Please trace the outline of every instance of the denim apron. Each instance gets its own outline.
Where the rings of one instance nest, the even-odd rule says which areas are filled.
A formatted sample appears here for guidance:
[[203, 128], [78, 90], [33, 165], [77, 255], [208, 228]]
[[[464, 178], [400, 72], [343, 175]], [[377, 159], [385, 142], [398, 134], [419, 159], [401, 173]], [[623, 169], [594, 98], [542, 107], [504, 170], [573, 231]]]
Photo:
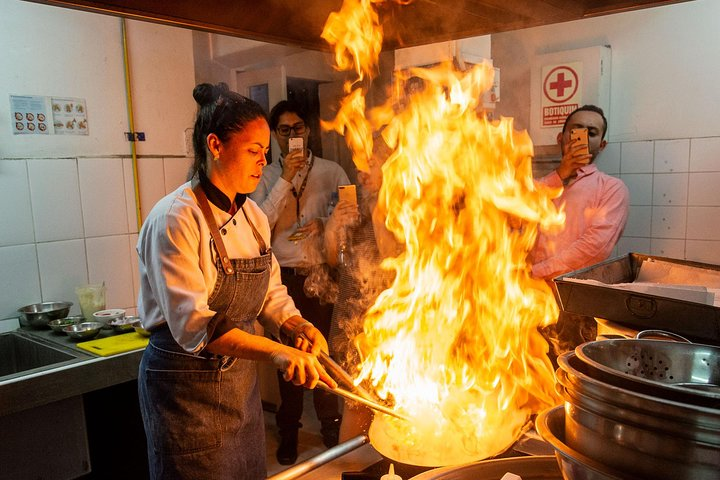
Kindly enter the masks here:
[[[140, 403], [148, 444], [151, 479], [209, 479], [257, 480], [266, 478], [266, 456], [264, 423], [255, 361], [202, 353], [198, 356], [187, 353], [174, 340], [167, 326], [153, 332], [141, 362], [139, 376]], [[218, 278], [208, 301], [209, 307], [234, 322], [235, 327], [254, 334], [254, 323], [261, 309], [269, 283], [272, 255], [249, 218], [245, 216], [260, 246], [261, 256], [249, 259], [221, 259], [222, 254], [217, 256]], [[216, 251], [225, 252], [219, 235], [215, 242]]]

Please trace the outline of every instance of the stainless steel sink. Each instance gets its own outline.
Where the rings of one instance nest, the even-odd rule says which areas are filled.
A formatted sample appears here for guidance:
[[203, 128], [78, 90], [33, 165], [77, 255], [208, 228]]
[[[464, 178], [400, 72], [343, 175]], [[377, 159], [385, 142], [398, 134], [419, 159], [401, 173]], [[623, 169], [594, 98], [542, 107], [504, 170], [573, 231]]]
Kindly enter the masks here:
[[0, 334], [0, 382], [13, 378], [26, 375], [77, 361], [79, 356], [46, 342], [41, 339], [19, 331], [14, 331]]

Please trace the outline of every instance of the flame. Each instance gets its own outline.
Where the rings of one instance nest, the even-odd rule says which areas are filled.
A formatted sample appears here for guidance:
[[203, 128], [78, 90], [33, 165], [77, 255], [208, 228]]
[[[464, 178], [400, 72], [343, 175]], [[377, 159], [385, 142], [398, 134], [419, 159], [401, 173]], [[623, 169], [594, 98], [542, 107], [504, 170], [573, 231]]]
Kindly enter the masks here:
[[[549, 347], [537, 329], [555, 321], [558, 308], [546, 283], [531, 277], [526, 255], [535, 243], [538, 227], [549, 228], [565, 220], [551, 202], [560, 192], [536, 187], [531, 174], [532, 143], [527, 133], [514, 131], [511, 118], [490, 121], [481, 111], [481, 94], [492, 86], [493, 69], [484, 63], [462, 73], [449, 64], [430, 69], [413, 69], [409, 74], [423, 78], [426, 88], [407, 99], [401, 109], [391, 101], [365, 115], [365, 88], [356, 82], [346, 82], [346, 97], [336, 118], [326, 125], [346, 135], [358, 169], [365, 170], [373, 148], [372, 132], [384, 127], [381, 135], [391, 152], [384, 165], [378, 208], [385, 212], [387, 228], [405, 244], [404, 252], [382, 264], [396, 273], [392, 286], [380, 295], [364, 319], [364, 334], [356, 340], [364, 356], [355, 382], [371, 384], [378, 396], [412, 419], [411, 423], [377, 413], [369, 432], [374, 446], [386, 456], [405, 463], [430, 466], [457, 464], [481, 459], [503, 452], [517, 439], [532, 414], [561, 401], [554, 389], [554, 373], [546, 353]], [[358, 19], [370, 19], [379, 31], [376, 14], [358, 9], [372, 9], [371, 1], [346, 0], [340, 13], [331, 15], [323, 35], [334, 40], [339, 68], [354, 68], [359, 78], [367, 78], [377, 63], [377, 36], [358, 26]], [[405, 76], [397, 75], [398, 91]], [[351, 51], [355, 61], [347, 61]]]

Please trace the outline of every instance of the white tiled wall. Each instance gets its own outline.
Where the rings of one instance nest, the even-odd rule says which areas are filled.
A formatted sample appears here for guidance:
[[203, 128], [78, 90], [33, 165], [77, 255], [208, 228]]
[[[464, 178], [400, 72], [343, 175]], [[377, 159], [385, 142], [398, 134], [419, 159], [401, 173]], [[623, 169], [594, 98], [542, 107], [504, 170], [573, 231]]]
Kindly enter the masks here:
[[[74, 287], [86, 283], [106, 282], [108, 308], [124, 308], [135, 314], [138, 279], [138, 269], [135, 251], [138, 228], [131, 158], [93, 158], [0, 159], [0, 221], [4, 226], [0, 231], [0, 319], [16, 317], [18, 307], [42, 301], [65, 300], [75, 302], [71, 313], [80, 313]], [[149, 157], [138, 159], [138, 172], [143, 215], [147, 214], [157, 200], [184, 181], [192, 159], [175, 157]]]
[[[619, 143], [615, 150], [620, 152], [620, 176], [629, 188], [631, 197], [628, 223], [616, 249], [617, 255], [633, 252], [676, 258], [715, 264], [720, 264], [720, 137], [664, 140]], [[600, 168], [612, 174], [606, 169], [598, 162]]]

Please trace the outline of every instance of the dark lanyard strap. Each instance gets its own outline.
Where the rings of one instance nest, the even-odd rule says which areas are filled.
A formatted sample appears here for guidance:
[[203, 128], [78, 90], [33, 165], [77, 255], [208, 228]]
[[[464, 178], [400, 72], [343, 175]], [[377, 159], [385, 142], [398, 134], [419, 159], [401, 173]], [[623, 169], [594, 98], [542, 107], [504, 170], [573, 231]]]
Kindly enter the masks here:
[[[299, 225], [300, 217], [300, 201], [307, 184], [308, 179], [311, 171], [314, 165], [314, 156], [312, 154], [308, 171], [301, 185], [299, 190], [296, 190], [294, 186], [291, 181], [291, 190], [294, 197], [296, 201], [296, 219]], [[283, 167], [283, 163], [281, 158], [279, 159], [281, 167]]]
[[262, 255], [269, 253], [270, 249], [268, 248], [266, 243], [261, 235], [253, 223], [249, 218], [243, 207], [240, 208], [247, 221], [258, 244], [260, 248], [260, 251]]

